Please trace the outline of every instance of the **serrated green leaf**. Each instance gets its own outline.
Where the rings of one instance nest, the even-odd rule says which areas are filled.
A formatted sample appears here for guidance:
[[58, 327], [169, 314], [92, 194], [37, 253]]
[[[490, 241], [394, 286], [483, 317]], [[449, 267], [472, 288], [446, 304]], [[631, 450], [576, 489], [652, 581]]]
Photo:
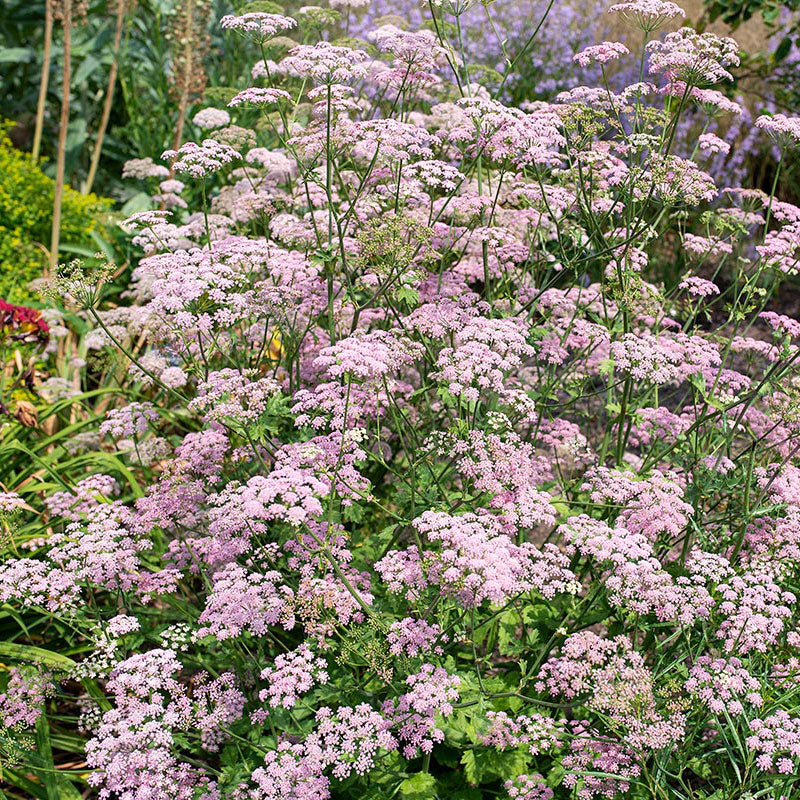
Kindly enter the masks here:
[[435, 797], [436, 778], [428, 772], [420, 772], [401, 782], [399, 789], [400, 795], [408, 800], [424, 800]]
[[471, 785], [476, 786], [498, 780], [507, 780], [512, 779], [525, 772], [529, 758], [527, 754], [519, 750], [500, 752], [493, 750], [470, 750], [464, 753], [461, 762], [464, 766], [465, 777]]
[[479, 784], [479, 773], [474, 750], [468, 750], [463, 755], [461, 759], [461, 763], [464, 767], [464, 773], [467, 781], [473, 786]]

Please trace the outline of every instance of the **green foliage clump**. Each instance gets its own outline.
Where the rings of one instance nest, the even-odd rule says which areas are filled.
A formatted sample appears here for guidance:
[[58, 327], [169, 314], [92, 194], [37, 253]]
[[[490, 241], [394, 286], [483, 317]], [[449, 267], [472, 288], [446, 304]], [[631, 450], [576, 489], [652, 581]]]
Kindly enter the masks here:
[[[46, 248], [50, 240], [55, 181], [41, 171], [28, 154], [18, 150], [13, 146], [7, 134], [11, 124], [0, 120], [0, 297], [12, 303], [24, 303], [35, 297], [28, 287], [29, 282], [40, 276], [47, 261]], [[61, 227], [61, 242], [68, 247], [96, 248], [93, 243], [91, 232], [100, 229], [99, 215], [109, 208], [111, 202], [92, 194], [84, 195], [66, 186], [63, 193]]]

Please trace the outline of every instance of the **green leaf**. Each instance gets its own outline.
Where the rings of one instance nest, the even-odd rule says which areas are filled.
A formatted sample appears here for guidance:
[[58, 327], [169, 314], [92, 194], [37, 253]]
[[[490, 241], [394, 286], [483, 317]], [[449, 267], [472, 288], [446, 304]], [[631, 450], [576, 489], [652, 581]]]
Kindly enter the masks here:
[[87, 258], [91, 258], [97, 250], [95, 248], [74, 244], [67, 242], [59, 243], [59, 250], [63, 252]]
[[792, 40], [789, 36], [783, 38], [774, 53], [774, 60], [778, 62], [782, 61], [789, 53], [792, 46]]
[[68, 670], [74, 667], [75, 663], [72, 659], [57, 653], [41, 648], [29, 645], [24, 645], [8, 642], [0, 642], [0, 656], [4, 656], [15, 660], [28, 661], [39, 663], [59, 669]]
[[32, 61], [36, 55], [32, 48], [10, 47], [2, 47], [0, 50], [0, 63], [26, 63]]
[[451, 771], [456, 770], [460, 762], [461, 749], [444, 744], [439, 744], [436, 749], [436, 762], [441, 765], [448, 767]]
[[83, 800], [83, 795], [65, 776], [57, 775], [58, 783], [59, 800]]
[[133, 474], [116, 455], [110, 453], [100, 452], [93, 452], [86, 456], [80, 456], [74, 459], [71, 463], [76, 466], [83, 463], [87, 463], [91, 464], [99, 462], [104, 462], [109, 470], [116, 470], [121, 476], [125, 478], [133, 493], [137, 498], [144, 496], [144, 491]]
[[143, 192], [139, 192], [131, 197], [123, 206], [120, 212], [123, 217], [131, 216], [134, 213], [146, 210], [150, 208], [152, 202], [149, 194]]
[[700, 777], [706, 780], [710, 779], [713, 774], [713, 769], [709, 763], [701, 758], [693, 757], [687, 761], [686, 766], [693, 772]]
[[15, 787], [27, 792], [27, 796], [41, 800], [48, 800], [45, 790], [42, 786], [24, 775], [20, 770], [4, 769], [2, 774], [4, 783]]
[[83, 61], [79, 66], [74, 75], [73, 81], [73, 85], [79, 85], [85, 81], [97, 68], [101, 68], [103, 66], [101, 60], [90, 54], [85, 57]]
[[419, 295], [417, 291], [409, 287], [401, 287], [396, 293], [398, 299], [401, 300], [406, 301], [409, 305], [414, 306], [418, 305], [419, 301]]
[[562, 764], [559, 761], [552, 766], [547, 775], [546, 783], [550, 788], [554, 788], [560, 784], [566, 772]]
[[12, 441], [4, 446], [9, 449], [21, 452], [30, 457], [32, 461], [37, 463], [41, 466], [61, 485], [67, 490], [71, 492], [71, 488], [57, 472], [43, 459], [34, 454], [27, 448], [18, 442]]
[[506, 780], [512, 779], [525, 772], [529, 758], [525, 753], [519, 750], [500, 752], [493, 750], [470, 750], [464, 753], [461, 762], [464, 766], [465, 777], [470, 784], [475, 786], [496, 781], [497, 779]]
[[399, 789], [401, 796], [410, 800], [426, 800], [435, 796], [436, 779], [430, 773], [424, 772], [420, 772], [404, 780], [400, 785]]
[[524, 645], [518, 633], [518, 629], [521, 623], [519, 615], [514, 608], [509, 608], [499, 618], [499, 627], [497, 644], [499, 653], [504, 656], [510, 656], [521, 652]]
[[102, 252], [109, 260], [113, 260], [115, 256], [115, 252], [113, 244], [103, 237], [98, 230], [91, 230], [90, 235], [92, 240], [96, 246], [96, 252]]
[[50, 739], [50, 731], [46, 713], [41, 713], [37, 719], [35, 728], [37, 752], [43, 763], [41, 771], [41, 779], [44, 786], [47, 800], [59, 800], [58, 782], [54, 764]]
[[465, 776], [468, 782], [473, 785], [478, 785], [480, 777], [474, 751], [475, 750], [467, 750], [462, 757], [461, 762], [465, 769], [464, 770]]
[[477, 788], [471, 787], [463, 787], [451, 793], [449, 791], [447, 797], [451, 800], [482, 800], [483, 794]]

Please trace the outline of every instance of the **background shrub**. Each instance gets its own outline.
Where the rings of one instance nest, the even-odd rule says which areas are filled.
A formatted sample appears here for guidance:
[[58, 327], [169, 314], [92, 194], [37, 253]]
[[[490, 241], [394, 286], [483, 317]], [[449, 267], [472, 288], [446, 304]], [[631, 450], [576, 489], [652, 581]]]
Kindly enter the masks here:
[[[0, 123], [0, 296], [11, 302], [25, 302], [35, 297], [28, 287], [30, 281], [40, 276], [47, 260], [44, 242], [49, 241], [54, 189], [54, 181], [43, 173], [27, 154], [14, 148], [8, 136], [9, 122]], [[85, 195], [65, 186], [62, 211], [62, 234], [63, 250], [68, 253], [77, 249], [94, 251], [97, 246], [92, 234], [102, 228], [99, 215], [110, 208], [110, 202], [93, 194]]]

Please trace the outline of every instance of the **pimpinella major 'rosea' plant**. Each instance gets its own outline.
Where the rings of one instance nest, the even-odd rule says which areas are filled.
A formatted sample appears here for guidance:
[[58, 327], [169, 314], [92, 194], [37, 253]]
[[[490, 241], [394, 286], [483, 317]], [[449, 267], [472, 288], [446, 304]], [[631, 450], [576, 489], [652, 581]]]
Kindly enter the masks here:
[[[662, 35], [660, 26], [684, 13], [664, 0], [631, 0], [610, 10], [647, 33], [643, 55], [608, 41], [575, 54], [576, 88], [521, 109], [504, 105], [474, 78], [462, 46], [459, 4], [431, 3], [431, 29], [412, 31], [386, 24], [369, 33], [369, 47], [324, 40], [296, 44], [276, 61], [270, 44], [295, 26], [293, 18], [257, 11], [223, 18], [221, 27], [253, 54], [252, 87], [194, 119], [206, 138], [126, 166], [126, 175], [150, 183], [155, 205], [124, 223], [142, 254], [120, 306], [104, 300], [104, 276], [79, 263], [64, 269], [55, 283], [67, 316], [49, 315], [47, 347], [26, 374], [31, 394], [61, 365], [59, 338], [80, 327], [81, 359], [70, 361], [76, 391], [26, 433], [28, 461], [2, 470], [4, 676], [0, 704], [9, 793], [51, 798], [79, 791], [106, 800], [323, 800], [327, 798], [678, 798], [796, 798], [800, 753], [800, 617], [797, 598], [800, 556], [800, 322], [769, 307], [775, 288], [799, 269], [800, 209], [760, 190], [716, 184], [705, 166], [730, 144], [706, 129], [687, 158], [672, 148], [686, 110], [712, 120], [741, 109], [720, 91], [740, 57], [734, 41], [685, 28]], [[581, 84], [581, 68], [637, 59], [639, 80], [621, 90]], [[783, 152], [798, 146], [799, 120], [778, 116], [757, 122]], [[678, 249], [680, 280], [667, 288], [648, 282], [652, 265]], [[106, 386], [105, 407], [87, 409], [87, 397]], [[9, 419], [2, 432], [9, 452], [20, 423]]]

